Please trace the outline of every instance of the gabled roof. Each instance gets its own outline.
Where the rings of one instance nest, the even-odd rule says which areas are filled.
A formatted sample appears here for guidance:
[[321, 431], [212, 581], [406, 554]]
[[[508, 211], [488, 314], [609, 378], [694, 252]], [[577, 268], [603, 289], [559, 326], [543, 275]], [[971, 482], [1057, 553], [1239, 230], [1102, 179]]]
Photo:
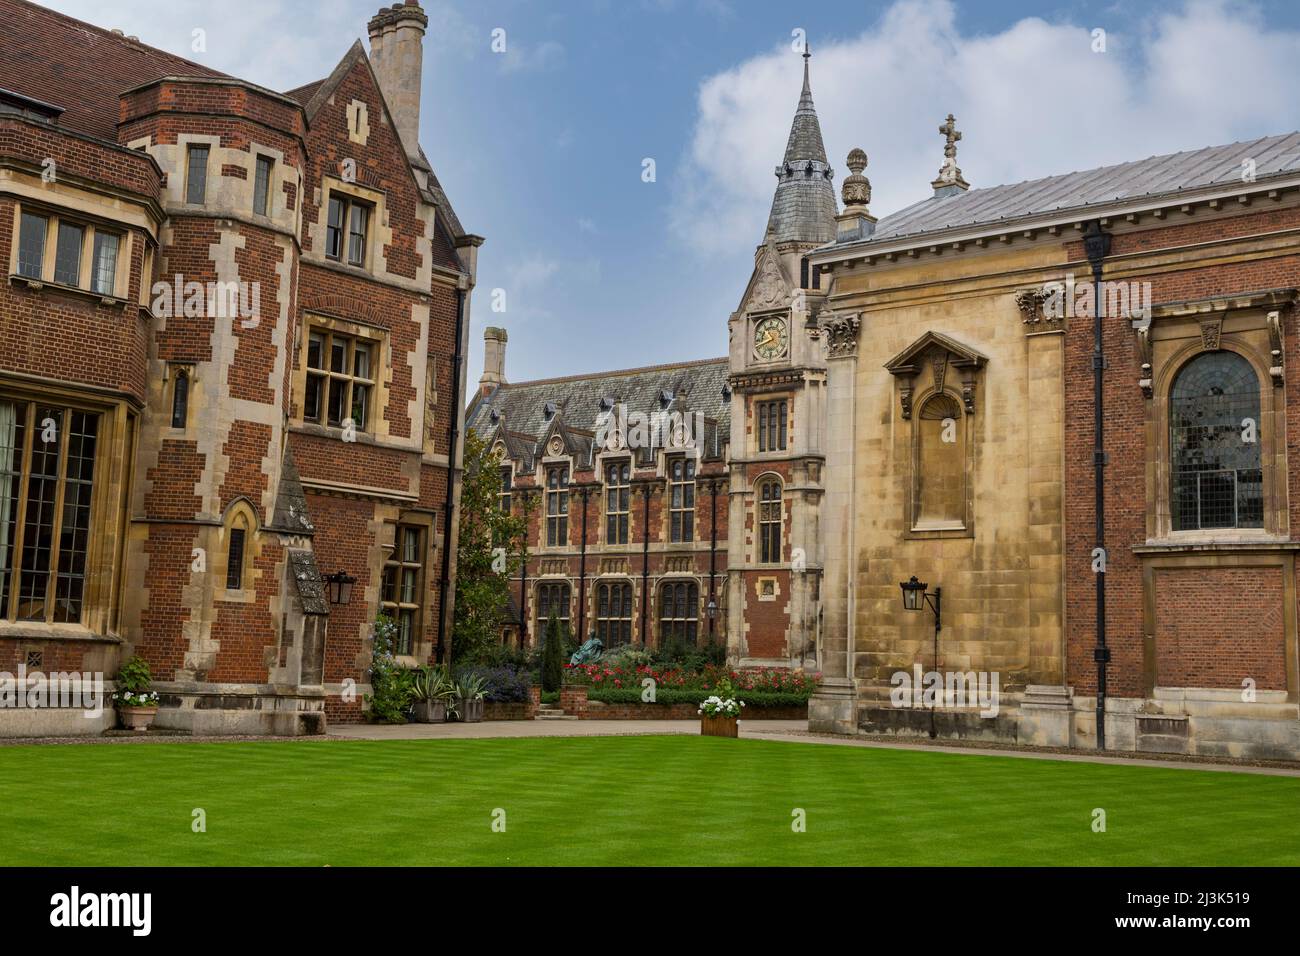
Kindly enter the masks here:
[[116, 142], [121, 92], [169, 75], [227, 78], [227, 74], [23, 0], [0, 0], [0, 87], [63, 108], [57, 124], [69, 130]]
[[871, 238], [858, 244], [864, 245], [955, 228], [1020, 220], [1053, 212], [1082, 211], [1120, 201], [1170, 196], [1206, 186], [1241, 184], [1245, 161], [1253, 159], [1255, 181], [1300, 172], [1300, 131], [1175, 153], [1012, 184], [976, 189], [943, 197], [930, 197], [880, 219]]

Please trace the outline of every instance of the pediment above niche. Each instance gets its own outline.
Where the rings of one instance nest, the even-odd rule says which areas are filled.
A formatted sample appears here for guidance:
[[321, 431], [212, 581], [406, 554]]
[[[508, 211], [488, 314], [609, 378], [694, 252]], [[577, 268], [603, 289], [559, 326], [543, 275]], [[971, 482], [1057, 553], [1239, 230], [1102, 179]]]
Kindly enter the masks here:
[[771, 246], [765, 246], [761, 251], [756, 262], [754, 274], [747, 289], [742, 311], [753, 312], [779, 308], [790, 304], [793, 287], [781, 265], [779, 256]]
[[899, 380], [902, 416], [906, 421], [912, 417], [912, 393], [931, 384], [936, 391], [959, 390], [966, 413], [973, 414], [975, 410], [976, 386], [979, 374], [988, 358], [975, 350], [941, 333], [928, 331], [887, 363], [884, 367]]

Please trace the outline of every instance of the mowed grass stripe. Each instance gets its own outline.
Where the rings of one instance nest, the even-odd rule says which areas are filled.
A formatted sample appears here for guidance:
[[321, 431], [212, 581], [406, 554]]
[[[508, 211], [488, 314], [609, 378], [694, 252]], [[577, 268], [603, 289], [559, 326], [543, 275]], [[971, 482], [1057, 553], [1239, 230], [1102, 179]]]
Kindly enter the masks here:
[[[1300, 858], [1300, 779], [1263, 775], [702, 737], [641, 737], [0, 747], [0, 865], [822, 865], [1296, 865]], [[1093, 808], [1106, 810], [1107, 833], [1092, 832]], [[206, 811], [207, 833], [191, 832], [193, 809]], [[796, 807], [806, 812], [807, 832], [790, 829]], [[496, 808], [505, 810], [505, 833], [490, 828]]]

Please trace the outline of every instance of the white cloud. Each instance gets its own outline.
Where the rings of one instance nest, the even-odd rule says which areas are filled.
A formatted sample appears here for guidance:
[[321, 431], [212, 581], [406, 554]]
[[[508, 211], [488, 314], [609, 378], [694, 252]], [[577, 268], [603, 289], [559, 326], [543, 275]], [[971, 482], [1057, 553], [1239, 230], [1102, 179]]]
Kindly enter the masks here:
[[[1026, 18], [995, 34], [962, 34], [949, 0], [899, 0], [865, 31], [847, 40], [813, 41], [812, 89], [837, 184], [845, 176], [844, 156], [856, 145], [869, 153], [874, 212], [879, 217], [930, 195], [929, 183], [942, 161], [943, 140], [936, 128], [953, 111], [963, 134], [958, 161], [972, 186], [989, 186], [1300, 128], [1300, 103], [1292, 93], [1295, 63], [1300, 57], [1300, 34], [1267, 27], [1255, 6], [1221, 0], [1189, 0], [1183, 8], [1149, 17], [1131, 31], [1107, 30], [1107, 53], [1093, 53], [1091, 31], [1096, 25]], [[786, 43], [702, 82], [698, 96], [698, 112], [683, 171], [675, 179], [671, 220], [675, 231], [704, 253], [726, 256], [760, 241], [799, 88], [802, 61]]]
[[[107, 29], [118, 28], [147, 44], [275, 90], [287, 90], [327, 76], [347, 51], [354, 39], [361, 39], [368, 49], [367, 22], [381, 7], [381, 0], [317, 0], [308, 9], [298, 0], [237, 0], [225, 8], [204, 0], [56, 0], [59, 12]], [[426, 75], [444, 54], [470, 55], [475, 48], [487, 49], [488, 38], [472, 27], [449, 0], [431, 0], [422, 4], [430, 21], [425, 40]], [[193, 30], [205, 30], [206, 51], [193, 50]]]
[[508, 35], [506, 50], [499, 55], [502, 60], [502, 70], [507, 73], [530, 72], [541, 72], [556, 68], [563, 64], [565, 57], [565, 47], [557, 41], [547, 40], [534, 44], [523, 44]]

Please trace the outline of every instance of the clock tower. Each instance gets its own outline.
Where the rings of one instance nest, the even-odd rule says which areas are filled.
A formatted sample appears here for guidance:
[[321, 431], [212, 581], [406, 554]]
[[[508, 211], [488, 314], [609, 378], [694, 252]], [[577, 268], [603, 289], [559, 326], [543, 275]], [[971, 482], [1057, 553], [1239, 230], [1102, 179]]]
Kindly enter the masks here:
[[744, 664], [819, 668], [820, 594], [823, 563], [820, 522], [825, 454], [825, 359], [821, 345], [804, 328], [825, 297], [804, 258], [808, 251], [835, 239], [837, 207], [829, 165], [810, 88], [809, 52], [805, 49], [802, 90], [781, 164], [776, 167], [777, 184], [764, 239], [756, 250], [754, 270], [737, 309], [729, 318], [729, 378], [731, 413], [727, 627], [729, 657]]

